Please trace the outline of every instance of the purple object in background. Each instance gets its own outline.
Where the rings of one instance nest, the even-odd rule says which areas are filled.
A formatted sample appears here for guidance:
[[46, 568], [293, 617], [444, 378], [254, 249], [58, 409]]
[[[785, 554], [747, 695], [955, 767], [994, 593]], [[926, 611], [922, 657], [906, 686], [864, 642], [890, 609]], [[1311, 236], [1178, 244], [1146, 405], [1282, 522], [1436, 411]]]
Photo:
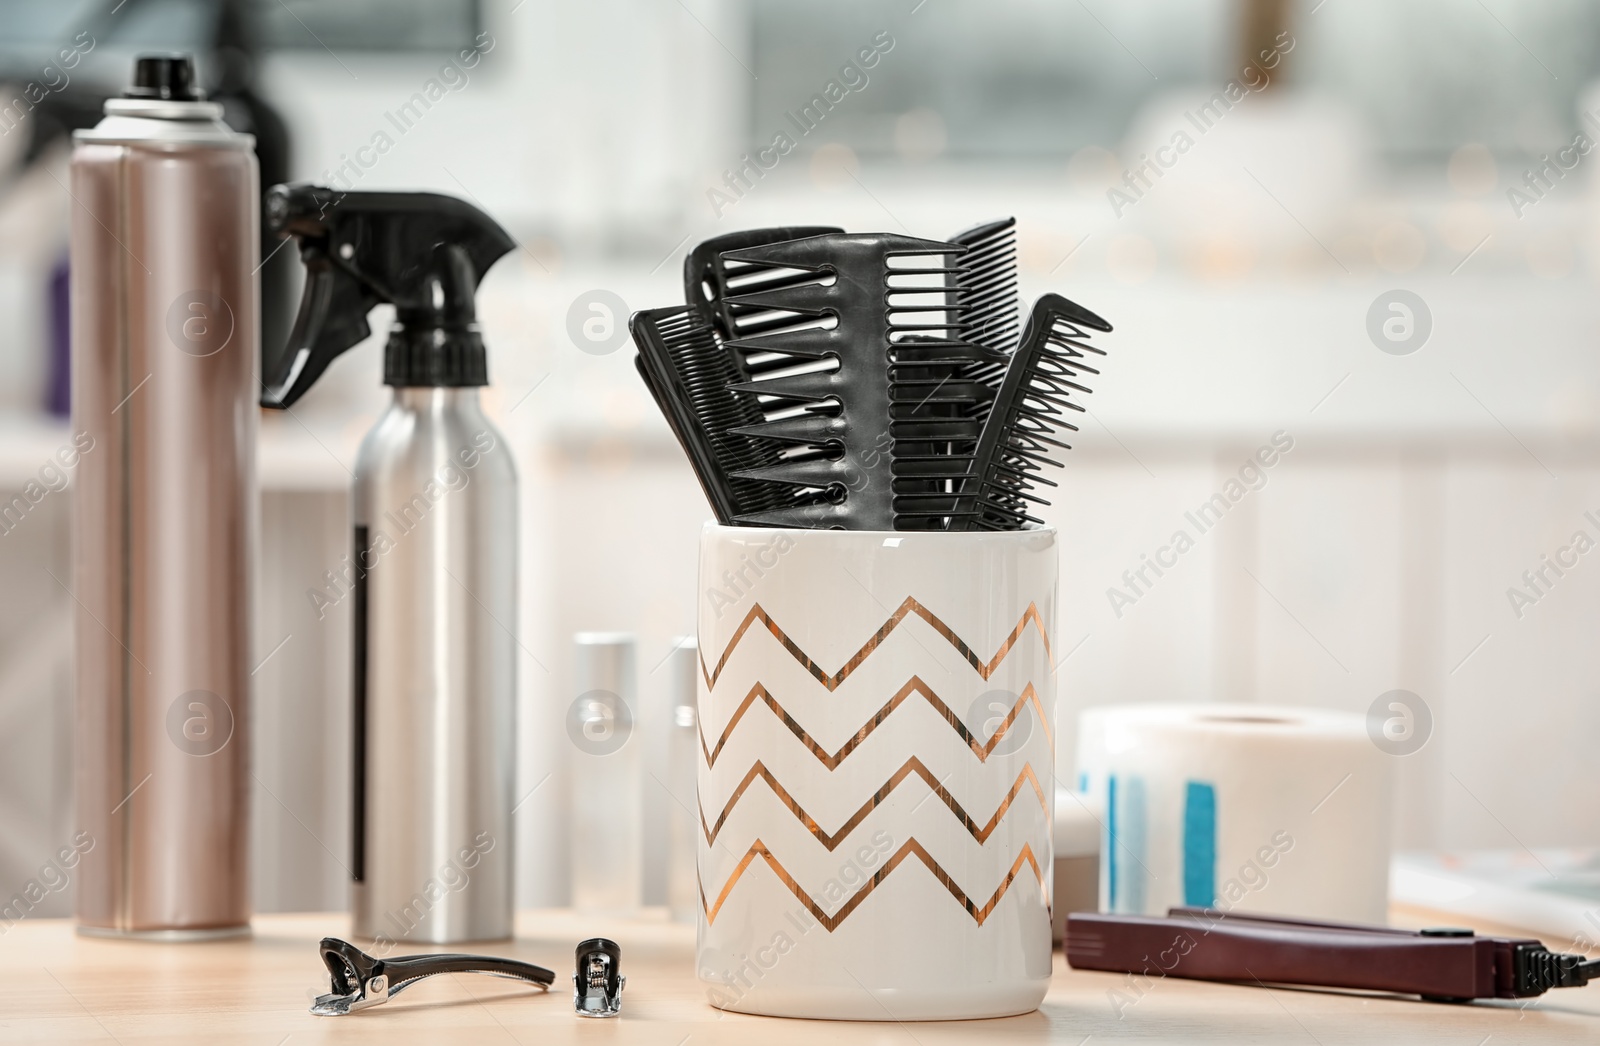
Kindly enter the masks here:
[[53, 416], [66, 417], [70, 415], [70, 321], [69, 298], [69, 263], [67, 255], [63, 254], [51, 271], [48, 286], [48, 369], [45, 393], [44, 409]]

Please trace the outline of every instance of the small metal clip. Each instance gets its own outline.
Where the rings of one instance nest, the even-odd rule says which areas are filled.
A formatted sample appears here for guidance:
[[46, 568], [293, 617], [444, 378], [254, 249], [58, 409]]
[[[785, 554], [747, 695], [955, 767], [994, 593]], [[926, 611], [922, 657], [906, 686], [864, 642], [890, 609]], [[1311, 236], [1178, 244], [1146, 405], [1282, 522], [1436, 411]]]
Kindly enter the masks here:
[[442, 973], [481, 973], [522, 980], [547, 988], [555, 979], [554, 972], [530, 963], [504, 958], [458, 954], [423, 954], [384, 960], [368, 954], [346, 941], [329, 937], [322, 940], [319, 946], [320, 954], [330, 974], [332, 992], [317, 998], [310, 1012], [321, 1016], [338, 1016], [383, 1003], [423, 978]]
[[594, 938], [581, 942], [576, 949], [576, 967], [573, 979], [575, 990], [575, 1011], [580, 1017], [605, 1018], [617, 1016], [620, 1012], [621, 994], [627, 980], [620, 972], [620, 948], [615, 942], [604, 938]]

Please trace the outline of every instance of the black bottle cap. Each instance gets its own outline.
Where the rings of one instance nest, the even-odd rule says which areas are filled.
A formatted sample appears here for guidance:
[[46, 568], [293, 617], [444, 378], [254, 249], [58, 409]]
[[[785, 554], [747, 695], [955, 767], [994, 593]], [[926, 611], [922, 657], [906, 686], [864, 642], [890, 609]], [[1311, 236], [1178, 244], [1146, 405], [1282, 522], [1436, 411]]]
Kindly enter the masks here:
[[136, 57], [132, 84], [124, 93], [124, 97], [133, 98], [184, 101], [197, 101], [203, 99], [203, 93], [195, 85], [195, 71], [193, 57], [187, 54], [155, 54]]
[[385, 347], [384, 384], [396, 387], [479, 387], [488, 385], [486, 351], [480, 334], [477, 330], [453, 331], [438, 328], [417, 328], [396, 324]]

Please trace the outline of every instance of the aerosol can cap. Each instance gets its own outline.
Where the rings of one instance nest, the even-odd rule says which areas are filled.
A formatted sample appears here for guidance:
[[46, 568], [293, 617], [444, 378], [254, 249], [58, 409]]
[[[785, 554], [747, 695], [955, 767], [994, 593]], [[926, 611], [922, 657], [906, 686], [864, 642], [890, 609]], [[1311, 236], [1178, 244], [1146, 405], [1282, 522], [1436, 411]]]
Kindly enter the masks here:
[[131, 98], [179, 101], [198, 101], [204, 99], [204, 93], [195, 86], [196, 77], [193, 56], [184, 53], [140, 55], [136, 58], [132, 84], [124, 93], [124, 97]]
[[397, 313], [385, 354], [385, 384], [402, 387], [467, 387], [487, 384], [486, 353], [476, 320], [475, 293], [483, 274], [516, 243], [504, 229], [475, 206], [450, 196], [419, 192], [347, 192], [310, 184], [276, 185], [266, 195], [268, 232], [297, 240], [308, 277], [289, 342], [271, 362], [264, 354], [262, 407], [288, 408], [312, 385], [336, 356], [369, 337], [368, 314], [378, 303], [393, 303]]

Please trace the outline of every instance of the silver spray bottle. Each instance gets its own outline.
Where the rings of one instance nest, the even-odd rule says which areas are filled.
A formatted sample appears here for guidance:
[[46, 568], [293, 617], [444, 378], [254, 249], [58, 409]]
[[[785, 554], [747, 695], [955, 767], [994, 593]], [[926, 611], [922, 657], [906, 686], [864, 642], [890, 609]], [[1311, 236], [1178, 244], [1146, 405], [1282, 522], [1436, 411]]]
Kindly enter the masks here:
[[382, 301], [397, 308], [385, 355], [385, 383], [394, 387], [393, 401], [361, 445], [352, 492], [354, 641], [351, 865], [354, 932], [378, 945], [500, 939], [512, 935], [517, 489], [510, 447], [481, 410], [477, 390], [486, 383], [485, 350], [475, 317], [474, 296], [480, 276], [515, 244], [494, 221], [464, 201], [429, 193], [351, 193], [301, 184], [274, 187], [267, 198], [269, 232], [297, 238], [308, 279], [289, 346], [265, 372], [263, 406], [288, 409], [337, 355], [368, 337], [367, 313]]

